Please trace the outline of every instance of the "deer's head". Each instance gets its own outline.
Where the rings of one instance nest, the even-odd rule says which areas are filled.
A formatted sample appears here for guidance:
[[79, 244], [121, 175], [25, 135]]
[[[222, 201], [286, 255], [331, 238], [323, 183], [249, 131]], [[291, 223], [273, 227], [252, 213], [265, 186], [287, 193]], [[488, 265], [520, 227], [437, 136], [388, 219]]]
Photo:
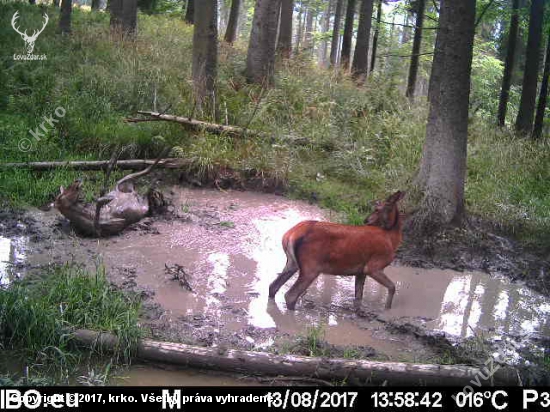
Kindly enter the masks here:
[[44, 22], [43, 27], [39, 30], [34, 30], [33, 34], [29, 36], [26, 30], [22, 33], [16, 25], [18, 17], [20, 12], [16, 11], [13, 16], [12, 21], [12, 26], [15, 31], [20, 34], [26, 45], [27, 54], [32, 54], [33, 50], [34, 50], [35, 42], [38, 36], [45, 28], [49, 20], [48, 14], [44, 14]]
[[78, 203], [80, 198], [80, 190], [82, 183], [80, 180], [75, 180], [70, 186], [65, 189], [62, 185], [60, 188], [60, 194], [55, 198], [54, 203], [55, 208], [59, 210], [65, 210]]
[[384, 201], [377, 200], [375, 203], [375, 211], [365, 219], [364, 224], [371, 226], [378, 226], [388, 229], [392, 228], [395, 225], [397, 218], [401, 216], [397, 204], [405, 196], [405, 192], [399, 191], [391, 195]]

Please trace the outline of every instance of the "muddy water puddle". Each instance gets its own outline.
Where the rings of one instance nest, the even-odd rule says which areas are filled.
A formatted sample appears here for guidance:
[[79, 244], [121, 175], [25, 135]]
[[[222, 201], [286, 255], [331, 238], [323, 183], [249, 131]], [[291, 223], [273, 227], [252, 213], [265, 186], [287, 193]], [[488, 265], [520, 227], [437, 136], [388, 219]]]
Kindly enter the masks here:
[[[391, 321], [407, 322], [462, 338], [481, 333], [494, 336], [504, 334], [550, 336], [550, 301], [529, 289], [501, 278], [479, 273], [420, 269], [393, 265], [385, 271], [396, 284], [397, 290], [392, 309], [385, 312], [386, 290], [371, 279], [366, 282], [363, 303], [366, 316], [358, 316], [352, 311], [354, 278], [322, 275], [311, 285], [294, 312], [286, 311], [283, 295], [294, 282], [294, 277], [279, 291], [274, 302], [267, 299], [268, 287], [287, 260], [280, 244], [283, 234], [296, 223], [306, 219], [333, 220], [338, 218], [311, 205], [279, 196], [235, 191], [227, 192], [173, 188], [173, 218], [145, 222], [135, 230], [127, 230], [120, 236], [107, 239], [82, 239], [56, 231], [36, 244], [23, 237], [0, 238], [0, 274], [5, 283], [18, 274], [22, 263], [32, 266], [71, 259], [94, 265], [96, 255], [104, 262], [113, 281], [119, 285], [133, 285], [152, 292], [152, 299], [164, 309], [163, 321], [171, 325], [184, 323], [191, 326], [192, 333], [202, 330], [214, 335], [222, 332], [240, 339], [253, 348], [264, 348], [273, 344], [277, 334], [292, 336], [303, 334], [313, 325], [322, 325], [325, 340], [335, 345], [369, 346], [391, 359], [415, 359], [421, 349], [406, 336], [402, 337], [388, 332], [384, 325]], [[33, 210], [31, 214], [46, 231], [59, 226], [58, 212]], [[165, 266], [177, 265], [181, 266], [192, 291], [188, 290], [166, 273]], [[209, 340], [210, 345], [224, 344], [214, 337]]]
[[117, 373], [116, 377], [110, 380], [109, 384], [123, 386], [160, 386], [164, 387], [171, 386], [185, 387], [194, 386], [260, 386], [261, 383], [253, 379], [249, 379], [232, 375], [189, 369], [160, 368], [150, 365], [133, 365], [126, 371]]

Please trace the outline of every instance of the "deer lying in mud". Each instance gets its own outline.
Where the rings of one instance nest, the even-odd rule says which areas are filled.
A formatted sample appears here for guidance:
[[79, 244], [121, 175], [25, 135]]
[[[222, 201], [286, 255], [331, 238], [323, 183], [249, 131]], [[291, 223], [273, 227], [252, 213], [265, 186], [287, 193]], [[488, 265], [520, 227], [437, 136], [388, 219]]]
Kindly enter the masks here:
[[132, 180], [149, 173], [161, 158], [155, 160], [157, 161], [144, 170], [125, 176], [116, 183], [114, 190], [99, 198], [95, 206], [84, 204], [81, 200], [81, 180], [76, 180], [66, 189], [60, 187], [60, 193], [55, 199], [53, 205], [70, 221], [77, 232], [90, 236], [108, 236], [117, 234], [130, 225], [139, 221], [151, 212], [152, 208], [163, 202], [161, 193], [149, 189], [147, 196], [142, 196], [136, 192]]
[[286, 283], [295, 272], [299, 271], [298, 279], [285, 295], [288, 310], [294, 310], [297, 300], [320, 274], [355, 276], [355, 308], [359, 309], [361, 305], [365, 280], [368, 275], [388, 289], [388, 295], [385, 307], [390, 310], [395, 292], [395, 284], [382, 271], [394, 260], [395, 252], [402, 240], [402, 218], [397, 205], [406, 193], [398, 191], [387, 198], [385, 202], [377, 202], [375, 210], [365, 221], [365, 226], [355, 226], [316, 221], [305, 221], [298, 224], [285, 233], [282, 242], [287, 259], [286, 266], [269, 287], [269, 297], [274, 298], [279, 289]]

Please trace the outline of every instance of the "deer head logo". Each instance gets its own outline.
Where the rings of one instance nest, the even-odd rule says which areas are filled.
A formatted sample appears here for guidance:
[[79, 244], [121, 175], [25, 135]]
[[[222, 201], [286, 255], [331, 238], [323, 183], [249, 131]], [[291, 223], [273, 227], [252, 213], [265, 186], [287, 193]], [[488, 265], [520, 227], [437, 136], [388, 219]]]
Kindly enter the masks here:
[[13, 16], [12, 21], [12, 26], [17, 33], [20, 34], [26, 45], [27, 54], [32, 54], [35, 46], [35, 42], [38, 36], [45, 28], [49, 20], [48, 14], [44, 14], [44, 22], [43, 27], [39, 30], [34, 30], [33, 34], [30, 37], [25, 30], [25, 32], [21, 32], [16, 25], [17, 20], [19, 17], [19, 13], [20, 12], [16, 11]]

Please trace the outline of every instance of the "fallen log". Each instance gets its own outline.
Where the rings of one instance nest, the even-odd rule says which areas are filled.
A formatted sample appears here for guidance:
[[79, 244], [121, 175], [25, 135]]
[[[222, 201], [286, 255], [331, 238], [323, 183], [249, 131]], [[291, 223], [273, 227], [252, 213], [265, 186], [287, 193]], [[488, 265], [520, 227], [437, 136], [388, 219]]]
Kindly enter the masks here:
[[[63, 168], [79, 170], [106, 170], [109, 166], [110, 160], [105, 161], [64, 161], [42, 162], [7, 163], [0, 163], [0, 168], [28, 168], [39, 171], [51, 170], [58, 168]], [[138, 170], [145, 169], [153, 164], [156, 160], [140, 159], [134, 159], [130, 160], [118, 160], [115, 167], [122, 170]], [[181, 168], [191, 164], [190, 160], [178, 158], [167, 158], [159, 161], [155, 167], [175, 169]]]
[[131, 123], [154, 121], [166, 121], [179, 123], [189, 130], [198, 131], [206, 131], [210, 133], [219, 135], [224, 134], [238, 138], [255, 137], [259, 137], [274, 144], [279, 139], [297, 145], [306, 145], [312, 143], [307, 139], [302, 137], [298, 137], [286, 135], [276, 137], [268, 133], [248, 129], [236, 126], [217, 124], [179, 116], [147, 111], [138, 111], [137, 113], [151, 118], [129, 118], [125, 119], [126, 122]]
[[[432, 385], [436, 386], [469, 385], [477, 379], [483, 385], [518, 385], [518, 376], [514, 368], [498, 368], [492, 378], [487, 380], [480, 379], [479, 376], [485, 376], [479, 368], [463, 365], [449, 365], [419, 364], [396, 362], [386, 362], [298, 356], [294, 355], [277, 355], [269, 353], [227, 349], [200, 347], [177, 343], [155, 341], [150, 339], [142, 339], [138, 344], [136, 357], [140, 359], [149, 361], [174, 364], [187, 367], [221, 370], [259, 375], [278, 375], [311, 377], [316, 379], [357, 381], [374, 384], [386, 382], [392, 385]], [[110, 351], [117, 346], [118, 340], [114, 335], [87, 330], [76, 330], [73, 335], [78, 344], [88, 347], [94, 347]]]

